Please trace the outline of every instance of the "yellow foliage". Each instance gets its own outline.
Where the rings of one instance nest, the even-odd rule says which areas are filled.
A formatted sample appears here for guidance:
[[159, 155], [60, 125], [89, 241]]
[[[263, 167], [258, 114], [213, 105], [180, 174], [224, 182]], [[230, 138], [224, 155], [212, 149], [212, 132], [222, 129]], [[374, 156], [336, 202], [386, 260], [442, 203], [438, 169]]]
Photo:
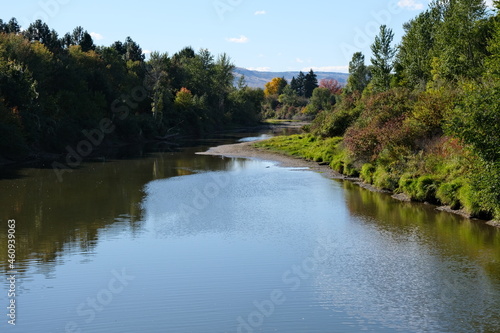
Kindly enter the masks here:
[[264, 92], [265, 96], [278, 95], [280, 94], [282, 89], [287, 85], [286, 81], [284, 78], [276, 77], [277, 78], [273, 78], [270, 82], [266, 83]]

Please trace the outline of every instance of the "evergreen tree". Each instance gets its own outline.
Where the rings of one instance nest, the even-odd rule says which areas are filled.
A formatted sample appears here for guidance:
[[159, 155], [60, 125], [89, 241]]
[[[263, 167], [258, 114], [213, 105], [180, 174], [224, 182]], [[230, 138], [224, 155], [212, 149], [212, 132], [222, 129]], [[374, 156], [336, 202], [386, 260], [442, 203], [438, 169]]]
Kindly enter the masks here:
[[365, 64], [365, 56], [360, 52], [355, 52], [349, 64], [349, 74], [350, 74], [346, 88], [346, 93], [353, 93], [356, 91], [361, 92], [365, 89], [369, 82], [369, 71]]
[[382, 92], [388, 90], [390, 87], [391, 79], [391, 75], [394, 65], [394, 57], [396, 53], [396, 50], [392, 48], [391, 44], [393, 40], [394, 36], [393, 32], [386, 25], [382, 25], [378, 36], [376, 36], [375, 41], [371, 46], [371, 49], [373, 53], [373, 57], [371, 58], [372, 66], [372, 83], [374, 92]]
[[318, 83], [317, 76], [312, 69], [311, 69], [309, 73], [305, 76], [303, 87], [304, 87], [304, 96], [309, 99], [312, 95], [314, 90], [315, 89], [319, 87]]
[[296, 78], [296, 80], [294, 76], [295, 81], [292, 85], [292, 90], [293, 88], [296, 92], [298, 96], [304, 96], [305, 94], [304, 86], [305, 80], [305, 76], [303, 72], [301, 70]]
[[127, 37], [125, 42], [123, 46], [125, 50], [125, 60], [140, 61], [140, 62], [144, 61], [145, 57], [140, 46], [135, 42], [133, 41], [131, 37]]

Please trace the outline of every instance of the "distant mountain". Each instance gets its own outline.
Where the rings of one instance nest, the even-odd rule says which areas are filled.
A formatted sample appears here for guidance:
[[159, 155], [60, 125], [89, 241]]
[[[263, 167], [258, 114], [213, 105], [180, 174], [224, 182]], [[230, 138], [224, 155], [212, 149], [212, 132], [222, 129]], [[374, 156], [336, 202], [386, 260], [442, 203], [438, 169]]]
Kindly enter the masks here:
[[[243, 74], [246, 82], [249, 87], [258, 88], [264, 88], [266, 83], [270, 81], [276, 77], [283, 77], [290, 83], [291, 79], [298, 76], [299, 72], [267, 72], [255, 71], [237, 67], [234, 71], [235, 79], [236, 84]], [[319, 81], [322, 79], [334, 79], [344, 86], [346, 85], [349, 74], [344, 73], [330, 72], [315, 72]], [[305, 71], [304, 74], [308, 74]]]

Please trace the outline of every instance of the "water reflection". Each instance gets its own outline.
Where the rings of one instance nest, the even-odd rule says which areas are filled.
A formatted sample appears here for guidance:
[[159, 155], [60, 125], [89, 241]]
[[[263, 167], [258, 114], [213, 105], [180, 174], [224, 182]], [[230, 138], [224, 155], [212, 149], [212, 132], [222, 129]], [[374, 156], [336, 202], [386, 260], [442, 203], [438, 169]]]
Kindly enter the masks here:
[[[17, 262], [24, 279], [21, 288], [25, 331], [61, 331], [68, 321], [77, 321], [86, 331], [99, 332], [142, 331], [155, 332], [236, 332], [238, 316], [246, 316], [255, 310], [254, 301], [267, 299], [273, 289], [285, 290], [287, 299], [259, 329], [263, 331], [306, 332], [346, 331], [407, 332], [494, 332], [500, 325], [500, 318], [496, 311], [500, 305], [500, 233], [498, 229], [434, 210], [431, 206], [400, 203], [387, 196], [369, 192], [351, 184], [327, 180], [315, 173], [281, 168], [270, 162], [215, 157], [193, 154], [217, 143], [208, 138], [198, 147], [159, 152], [160, 146], [138, 151], [141, 158], [88, 163], [64, 177], [62, 184], [51, 169], [37, 168], [17, 170], [15, 176], [0, 179], [1, 220], [16, 218], [18, 239]], [[76, 308], [89, 297], [95, 297], [110, 278], [110, 270], [124, 267], [138, 279], [90, 324], [77, 314]], [[328, 254], [307, 277], [301, 278], [298, 291], [282, 275], [312, 256], [320, 238], [331, 237]], [[0, 265], [7, 271], [6, 251], [0, 251]], [[56, 309], [46, 307], [45, 300], [49, 295]], [[0, 243], [3, 248], [6, 232], [1, 232]], [[240, 137], [228, 135], [233, 142]], [[6, 298], [2, 290], [0, 302]]]
[[[187, 149], [183, 152], [154, 154], [152, 157], [143, 159], [119, 160], [103, 163], [87, 163], [81, 168], [70, 173], [65, 173], [63, 182], [59, 182], [52, 169], [24, 169], [20, 171], [21, 178], [0, 180], [0, 201], [2, 205], [0, 220], [16, 219], [18, 240], [16, 257], [20, 271], [24, 271], [30, 260], [36, 260], [42, 263], [53, 263], [61, 255], [71, 252], [92, 253], [98, 241], [99, 230], [104, 229], [108, 230], [108, 234], [129, 228], [131, 233], [140, 233], [142, 216], [141, 203], [144, 197], [143, 186], [153, 180], [181, 176], [209, 170], [224, 170], [235, 163], [231, 160], [200, 155], [194, 155], [194, 149]], [[0, 266], [6, 271], [7, 251], [0, 251]], [[1, 242], [4, 243], [7, 232], [3, 232], [0, 236]], [[117, 231], [111, 227], [117, 222], [120, 227]]]

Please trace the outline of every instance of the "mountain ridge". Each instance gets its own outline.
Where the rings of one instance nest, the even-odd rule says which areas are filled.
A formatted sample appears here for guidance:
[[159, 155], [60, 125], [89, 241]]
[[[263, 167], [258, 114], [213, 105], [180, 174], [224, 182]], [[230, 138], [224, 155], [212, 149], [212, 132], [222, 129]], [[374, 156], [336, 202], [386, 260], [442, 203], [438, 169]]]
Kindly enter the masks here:
[[[264, 88], [266, 83], [270, 81], [276, 77], [283, 77], [290, 83], [293, 76], [298, 77], [299, 71], [274, 72], [268, 71], [258, 71], [246, 69], [247, 68], [236, 67], [234, 71], [235, 79], [235, 83], [237, 84], [241, 76], [244, 75], [246, 84], [250, 87], [255, 88]], [[342, 86], [346, 86], [349, 74], [345, 73], [333, 72], [314, 72], [317, 76], [318, 82], [322, 79], [334, 79], [338, 81]], [[305, 71], [304, 74], [308, 74]]]

